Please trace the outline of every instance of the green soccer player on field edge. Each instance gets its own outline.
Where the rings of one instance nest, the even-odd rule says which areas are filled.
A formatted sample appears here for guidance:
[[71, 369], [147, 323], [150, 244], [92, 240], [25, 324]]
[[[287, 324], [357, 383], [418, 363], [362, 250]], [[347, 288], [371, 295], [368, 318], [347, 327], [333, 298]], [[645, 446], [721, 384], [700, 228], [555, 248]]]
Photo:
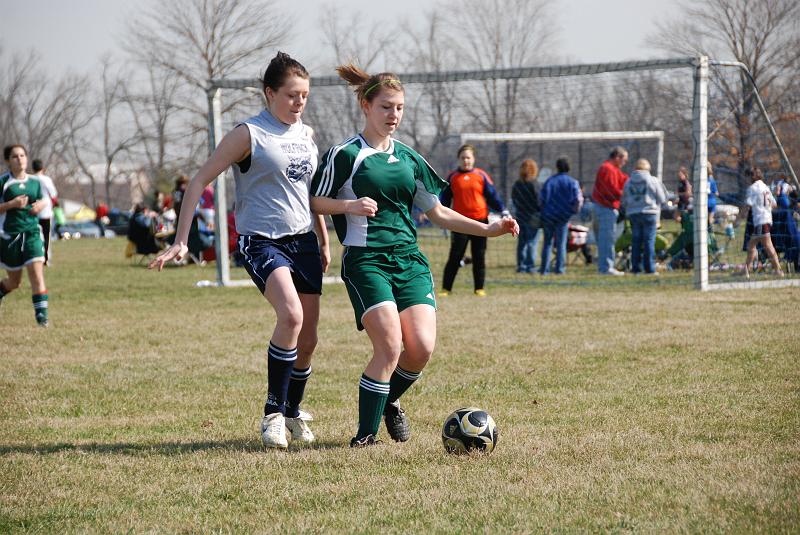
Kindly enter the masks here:
[[45, 250], [41, 227], [39, 225], [38, 214], [46, 205], [42, 191], [41, 182], [27, 174], [28, 155], [27, 150], [21, 143], [5, 146], [3, 155], [9, 172], [0, 176], [0, 214], [5, 216], [0, 235], [0, 266], [7, 271], [7, 277], [0, 282], [0, 304], [5, 296], [20, 286], [23, 267], [27, 270], [32, 292], [32, 300], [36, 321], [42, 327], [48, 327], [48, 297], [44, 277]]

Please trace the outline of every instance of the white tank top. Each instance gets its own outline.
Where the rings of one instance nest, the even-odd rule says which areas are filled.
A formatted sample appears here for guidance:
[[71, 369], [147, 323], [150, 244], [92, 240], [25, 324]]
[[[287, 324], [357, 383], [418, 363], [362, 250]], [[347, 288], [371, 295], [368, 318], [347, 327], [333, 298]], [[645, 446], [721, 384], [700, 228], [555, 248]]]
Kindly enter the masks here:
[[272, 239], [309, 232], [313, 226], [309, 201], [309, 190], [312, 177], [317, 167], [318, 151], [311, 135], [311, 129], [299, 121], [291, 125], [286, 125], [275, 118], [267, 109], [258, 115], [250, 118], [241, 123], [249, 129], [251, 143], [250, 166], [243, 171], [236, 163], [233, 167], [236, 190], [236, 229], [239, 234], [259, 235]]

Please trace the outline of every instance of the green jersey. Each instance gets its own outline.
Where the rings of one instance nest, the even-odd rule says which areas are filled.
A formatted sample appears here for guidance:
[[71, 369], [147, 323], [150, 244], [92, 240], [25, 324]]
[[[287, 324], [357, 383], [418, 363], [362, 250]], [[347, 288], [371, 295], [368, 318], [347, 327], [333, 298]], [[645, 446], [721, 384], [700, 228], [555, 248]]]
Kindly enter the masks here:
[[378, 206], [376, 215], [372, 217], [344, 214], [332, 216], [337, 235], [342, 245], [366, 247], [389, 247], [416, 244], [416, 228], [412, 214], [414, 204], [425, 213], [437, 205], [439, 192], [448, 185], [419, 154], [399, 141], [391, 139], [388, 149], [382, 151], [371, 148], [361, 135], [357, 135], [328, 150], [314, 176], [311, 187], [311, 196], [355, 200], [364, 196], [375, 200]]
[[10, 173], [0, 176], [0, 187], [2, 191], [1, 202], [7, 202], [21, 195], [28, 195], [28, 205], [22, 208], [8, 210], [5, 214], [5, 219], [2, 230], [8, 234], [18, 234], [22, 232], [38, 230], [39, 226], [38, 216], [30, 214], [31, 205], [42, 198], [41, 182], [28, 175], [23, 181], [13, 177]]

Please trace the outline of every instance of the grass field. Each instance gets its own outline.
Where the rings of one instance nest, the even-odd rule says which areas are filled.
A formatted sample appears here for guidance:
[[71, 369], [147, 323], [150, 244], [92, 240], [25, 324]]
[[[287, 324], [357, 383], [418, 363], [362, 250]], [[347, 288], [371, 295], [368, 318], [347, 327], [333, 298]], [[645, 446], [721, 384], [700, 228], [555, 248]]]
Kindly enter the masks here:
[[[254, 288], [195, 288], [195, 280], [214, 278], [213, 267], [171, 268], [157, 275], [122, 259], [123, 240], [56, 242], [54, 266], [46, 271], [51, 297], [51, 329], [36, 328], [27, 285], [4, 300], [0, 312], [0, 532], [363, 532], [797, 532], [800, 528], [800, 374], [799, 289], [698, 293], [685, 286], [629, 279], [612, 285], [495, 284], [484, 299], [471, 295], [469, 274], [462, 272], [456, 292], [440, 303], [438, 347], [421, 380], [403, 398], [414, 429], [411, 441], [354, 451], [346, 447], [356, 425], [357, 382], [370, 353], [366, 335], [356, 332], [344, 286], [325, 286], [318, 352], [304, 407], [315, 415], [316, 447], [279, 452], [262, 450], [257, 428], [265, 390], [266, 346], [275, 316]], [[439, 428], [449, 411], [464, 405], [479, 405], [493, 414], [502, 434], [496, 451], [490, 455], [450, 456], [442, 448]]]

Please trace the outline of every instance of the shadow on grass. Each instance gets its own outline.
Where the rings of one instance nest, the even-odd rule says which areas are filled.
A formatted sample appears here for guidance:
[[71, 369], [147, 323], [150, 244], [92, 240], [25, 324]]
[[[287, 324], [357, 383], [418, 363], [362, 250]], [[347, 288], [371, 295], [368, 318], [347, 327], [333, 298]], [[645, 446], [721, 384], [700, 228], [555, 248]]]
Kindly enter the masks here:
[[[0, 444], [0, 456], [15, 454], [32, 454], [45, 455], [69, 452], [100, 454], [114, 454], [138, 456], [155, 455], [171, 456], [213, 450], [224, 450], [230, 452], [241, 452], [250, 453], [267, 451], [259, 441], [236, 439], [238, 440], [182, 442], [145, 443], [122, 442], [118, 443], [88, 443], [84, 444], [64, 443], [29, 445], [6, 445]], [[321, 450], [338, 449], [347, 447], [346, 443], [331, 441], [318, 441], [311, 445], [295, 447], [290, 446], [288, 453], [298, 452], [306, 450]]]

